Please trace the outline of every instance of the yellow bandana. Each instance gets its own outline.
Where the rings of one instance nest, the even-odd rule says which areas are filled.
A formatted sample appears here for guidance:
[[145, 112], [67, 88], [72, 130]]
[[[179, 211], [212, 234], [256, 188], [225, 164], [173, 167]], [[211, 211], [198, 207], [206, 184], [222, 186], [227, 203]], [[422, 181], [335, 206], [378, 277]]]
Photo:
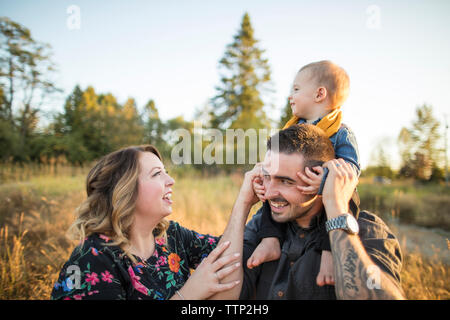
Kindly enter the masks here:
[[[333, 136], [339, 129], [341, 125], [342, 117], [342, 112], [339, 107], [333, 111], [328, 114], [319, 121], [316, 125], [317, 126], [323, 130], [327, 135], [329, 137]], [[284, 129], [285, 129], [297, 123], [299, 119], [299, 118], [295, 116], [291, 116], [293, 117], [287, 122], [283, 128]]]

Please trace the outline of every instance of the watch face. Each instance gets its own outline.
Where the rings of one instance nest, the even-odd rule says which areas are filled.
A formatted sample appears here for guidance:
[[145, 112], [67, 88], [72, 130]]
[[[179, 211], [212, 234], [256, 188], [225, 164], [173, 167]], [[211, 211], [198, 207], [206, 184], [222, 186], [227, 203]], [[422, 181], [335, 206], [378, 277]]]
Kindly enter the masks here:
[[349, 215], [348, 217], [347, 215], [347, 225], [350, 230], [354, 233], [358, 233], [359, 229], [359, 226], [356, 219], [353, 216]]

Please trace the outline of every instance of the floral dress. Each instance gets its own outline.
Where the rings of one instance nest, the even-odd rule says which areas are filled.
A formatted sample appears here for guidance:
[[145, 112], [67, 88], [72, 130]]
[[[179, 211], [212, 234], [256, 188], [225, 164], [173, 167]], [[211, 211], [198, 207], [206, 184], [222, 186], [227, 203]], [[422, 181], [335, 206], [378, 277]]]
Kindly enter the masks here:
[[88, 299], [170, 299], [185, 283], [191, 274], [191, 269], [195, 269], [198, 265], [216, 246], [219, 238], [208, 235], [204, 235], [184, 228], [175, 222], [171, 221], [167, 233], [167, 244], [163, 237], [155, 240], [155, 253], [145, 261], [135, 255], [137, 261], [136, 265], [125, 255], [123, 250], [117, 246], [104, 245], [112, 240], [102, 234], [94, 234], [90, 236], [79, 246], [75, 248], [70, 258], [64, 265], [51, 294], [51, 299], [81, 300]]

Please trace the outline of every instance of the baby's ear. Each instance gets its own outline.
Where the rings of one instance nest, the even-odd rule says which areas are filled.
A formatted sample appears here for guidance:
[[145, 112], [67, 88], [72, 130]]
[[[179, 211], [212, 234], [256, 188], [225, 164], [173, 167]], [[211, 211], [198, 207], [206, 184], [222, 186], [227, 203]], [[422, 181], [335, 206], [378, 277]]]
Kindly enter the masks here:
[[327, 89], [324, 87], [318, 87], [316, 91], [315, 102], [321, 102], [325, 100], [327, 96]]

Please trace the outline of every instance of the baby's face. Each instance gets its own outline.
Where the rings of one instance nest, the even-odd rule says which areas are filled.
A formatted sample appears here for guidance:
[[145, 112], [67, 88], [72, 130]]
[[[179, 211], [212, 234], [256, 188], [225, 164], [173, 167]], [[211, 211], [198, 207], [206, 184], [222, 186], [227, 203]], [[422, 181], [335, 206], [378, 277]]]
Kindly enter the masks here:
[[289, 97], [289, 100], [293, 114], [298, 117], [308, 120], [314, 120], [317, 112], [315, 98], [317, 87], [316, 83], [311, 78], [310, 73], [307, 69], [298, 73], [294, 80], [291, 93]]

